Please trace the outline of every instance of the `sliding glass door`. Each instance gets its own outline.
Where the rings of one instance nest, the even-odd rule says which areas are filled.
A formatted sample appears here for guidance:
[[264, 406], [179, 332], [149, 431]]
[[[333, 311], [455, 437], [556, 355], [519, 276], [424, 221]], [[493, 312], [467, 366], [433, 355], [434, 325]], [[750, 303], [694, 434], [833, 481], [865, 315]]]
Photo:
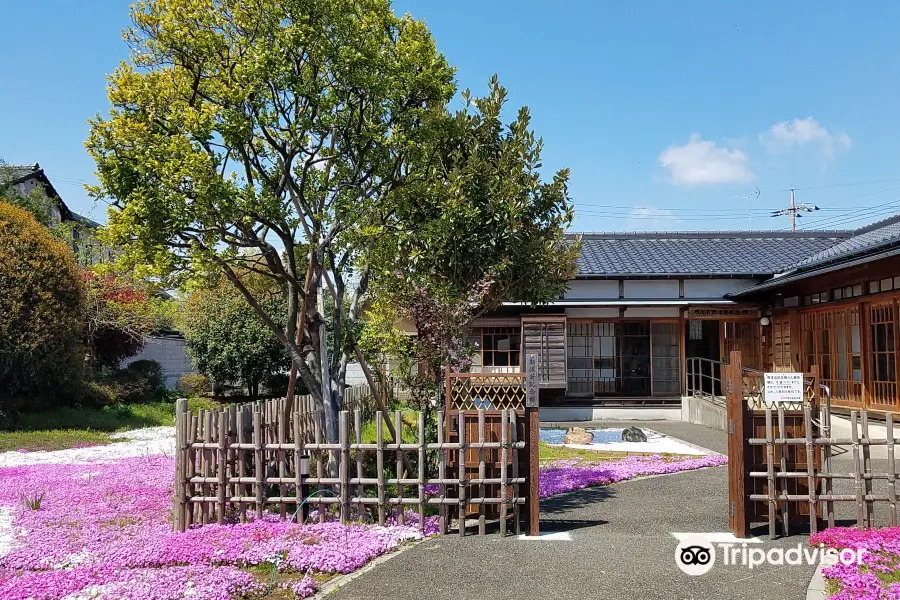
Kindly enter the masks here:
[[567, 327], [567, 381], [568, 395], [574, 397], [603, 397], [626, 396], [640, 397], [678, 395], [681, 387], [678, 323], [673, 321], [659, 322], [647, 320], [621, 320], [617, 321], [569, 321]]

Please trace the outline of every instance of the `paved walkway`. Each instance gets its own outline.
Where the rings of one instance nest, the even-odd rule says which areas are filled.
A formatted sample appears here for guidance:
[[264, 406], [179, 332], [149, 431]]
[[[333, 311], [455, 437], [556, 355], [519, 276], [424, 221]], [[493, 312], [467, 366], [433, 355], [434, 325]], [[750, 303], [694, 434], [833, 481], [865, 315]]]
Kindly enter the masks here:
[[[727, 467], [717, 468], [635, 480], [558, 496], [542, 502], [542, 531], [569, 531], [572, 541], [524, 540], [494, 536], [458, 538], [457, 534], [436, 538], [403, 552], [363, 574], [328, 597], [338, 600], [461, 600], [503, 599], [518, 600], [569, 600], [585, 598], [684, 600], [760, 600], [803, 600], [814, 567], [764, 567], [750, 571], [745, 568], [718, 566], [702, 577], [689, 577], [680, 571], [673, 560], [677, 542], [671, 532], [727, 532]], [[726, 449], [725, 433], [683, 423], [655, 422], [638, 424], [722, 452]], [[799, 536], [773, 543], [784, 549], [807, 541]], [[766, 540], [763, 547], [774, 546]]]

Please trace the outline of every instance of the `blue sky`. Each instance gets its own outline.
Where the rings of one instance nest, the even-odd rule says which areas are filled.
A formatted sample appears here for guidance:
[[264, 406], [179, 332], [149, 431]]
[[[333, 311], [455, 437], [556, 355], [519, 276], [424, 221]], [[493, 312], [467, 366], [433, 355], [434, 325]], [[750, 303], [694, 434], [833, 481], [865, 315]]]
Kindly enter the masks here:
[[[851, 227], [900, 211], [900, 37], [896, 36], [900, 2], [751, 2], [535, 2], [520, 0], [395, 0], [394, 9], [425, 19], [450, 62], [458, 67], [459, 84], [481, 94], [495, 71], [510, 92], [510, 111], [525, 103], [531, 108], [534, 128], [545, 139], [545, 169], [570, 167], [578, 230], [775, 229], [788, 227], [788, 219], [767, 217], [769, 209], [788, 205], [790, 186], [798, 187], [797, 199], [823, 208], [801, 219], [801, 227]], [[30, 2], [3, 2], [0, 14], [0, 157], [12, 163], [40, 162], [70, 207], [104, 222], [105, 206], [93, 206], [80, 184], [92, 180], [93, 164], [83, 148], [89, 116], [106, 111], [105, 77], [128, 53], [119, 33], [128, 22], [128, 1], [34, 0]]]

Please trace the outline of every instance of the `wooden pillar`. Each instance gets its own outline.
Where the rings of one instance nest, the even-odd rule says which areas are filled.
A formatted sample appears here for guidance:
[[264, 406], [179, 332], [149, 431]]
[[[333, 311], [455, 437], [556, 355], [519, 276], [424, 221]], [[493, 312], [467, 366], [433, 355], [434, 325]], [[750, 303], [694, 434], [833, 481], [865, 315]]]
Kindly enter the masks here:
[[751, 433], [749, 419], [750, 412], [743, 397], [742, 382], [742, 360], [740, 351], [731, 351], [729, 358], [729, 363], [726, 368], [726, 377], [724, 383], [726, 398], [728, 445], [729, 517], [730, 527], [737, 538], [748, 538], [750, 529], [749, 514], [747, 510], [746, 470], [745, 465], [750, 449], [747, 441]]
[[185, 531], [188, 525], [186, 521], [187, 512], [186, 477], [186, 463], [187, 459], [186, 440], [186, 433], [190, 417], [188, 410], [188, 400], [184, 398], [178, 398], [175, 405], [176, 430], [175, 435], [176, 440], [175, 457], [176, 461], [175, 480], [175, 500], [173, 504], [173, 526], [175, 531], [181, 532]]
[[525, 380], [526, 392], [526, 446], [529, 454], [528, 497], [528, 536], [539, 536], [539, 392], [536, 354], [527, 354], [526, 359], [526, 376]]

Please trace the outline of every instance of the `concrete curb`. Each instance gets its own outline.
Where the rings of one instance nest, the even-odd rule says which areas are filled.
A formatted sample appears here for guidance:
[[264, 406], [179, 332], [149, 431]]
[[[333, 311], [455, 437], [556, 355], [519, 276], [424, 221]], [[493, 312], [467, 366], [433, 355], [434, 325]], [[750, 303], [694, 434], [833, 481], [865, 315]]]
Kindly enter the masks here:
[[807, 588], [806, 600], [823, 600], [826, 598], [825, 591], [825, 583], [822, 571], [824, 566], [823, 564], [819, 564]]
[[340, 575], [330, 580], [321, 587], [311, 598], [311, 600], [320, 600], [358, 577], [404, 552], [409, 549], [425, 542], [433, 538], [429, 537], [422, 540], [409, 542], [393, 550], [374, 559], [358, 570], [344, 575]]

